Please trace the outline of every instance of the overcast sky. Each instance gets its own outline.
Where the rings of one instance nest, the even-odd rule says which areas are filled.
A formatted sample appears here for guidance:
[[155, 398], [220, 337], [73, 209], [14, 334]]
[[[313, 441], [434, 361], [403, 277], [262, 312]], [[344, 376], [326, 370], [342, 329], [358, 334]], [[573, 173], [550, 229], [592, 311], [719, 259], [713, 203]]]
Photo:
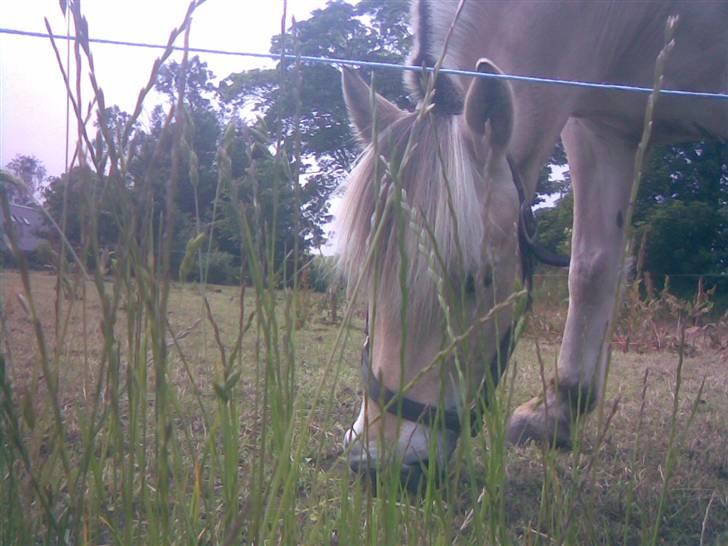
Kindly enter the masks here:
[[[35, 155], [45, 164], [49, 175], [60, 175], [65, 169], [66, 102], [64, 84], [49, 40], [0, 34], [0, 166], [4, 166], [17, 154]], [[279, 32], [284, 2], [277, 0], [209, 0], [195, 12], [190, 37], [190, 46], [224, 50], [268, 52], [271, 36]], [[156, 43], [166, 43], [170, 30], [181, 22], [188, 4], [185, 0], [88, 0], [81, 4], [89, 24], [89, 35], [94, 38]], [[139, 90], [147, 81], [153, 61], [161, 51], [107, 45], [91, 44], [97, 75], [108, 105], [117, 104], [123, 110], [132, 111]], [[44, 17], [48, 17], [54, 34], [65, 34], [66, 23], [61, 13], [58, 0], [2, 0], [0, 27], [45, 33]], [[266, 61], [215, 55], [200, 55], [219, 79], [231, 73], [263, 65]], [[312, 10], [324, 7], [327, 0], [288, 0], [288, 15], [301, 20], [308, 18]], [[150, 112], [157, 100], [147, 101], [145, 111]], [[88, 102], [90, 95], [87, 90], [83, 101]]]

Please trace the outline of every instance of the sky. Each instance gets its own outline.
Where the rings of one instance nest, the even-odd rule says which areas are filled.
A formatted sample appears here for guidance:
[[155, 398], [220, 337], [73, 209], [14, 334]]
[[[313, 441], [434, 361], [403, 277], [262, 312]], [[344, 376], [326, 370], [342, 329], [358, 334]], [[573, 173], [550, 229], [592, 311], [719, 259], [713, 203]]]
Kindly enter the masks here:
[[[66, 103], [65, 87], [50, 41], [46, 39], [0, 34], [0, 166], [4, 167], [17, 154], [34, 155], [42, 161], [51, 176], [60, 175], [65, 169]], [[283, 0], [209, 0], [195, 11], [190, 36], [190, 47], [268, 53], [271, 36], [280, 32]], [[180, 24], [188, 6], [186, 0], [87, 0], [81, 4], [89, 26], [89, 37], [164, 44], [172, 29]], [[107, 105], [116, 105], [129, 112], [133, 109], [138, 93], [148, 79], [152, 64], [161, 51], [91, 43], [98, 81], [103, 90]], [[0, 27], [45, 33], [44, 16], [48, 19], [54, 34], [66, 34], [66, 23], [57, 0], [2, 0]], [[267, 61], [248, 58], [201, 54], [201, 58], [219, 79], [242, 70], [266, 65]], [[324, 7], [327, 0], [288, 0], [288, 27], [292, 16], [299, 20], [308, 19], [312, 10]], [[149, 113], [162, 98], [152, 96], [147, 99], [145, 112]], [[88, 86], [82, 99], [87, 103], [91, 96]], [[61, 52], [65, 60], [65, 41], [60, 41]]]

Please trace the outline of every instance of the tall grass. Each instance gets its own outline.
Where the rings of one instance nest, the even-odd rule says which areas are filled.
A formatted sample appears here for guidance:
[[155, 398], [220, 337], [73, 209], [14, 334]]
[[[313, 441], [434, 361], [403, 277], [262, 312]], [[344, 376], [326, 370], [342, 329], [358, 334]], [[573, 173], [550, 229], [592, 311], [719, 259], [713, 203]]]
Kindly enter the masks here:
[[[81, 248], [59, 251], [51, 306], [40, 294], [42, 278], [32, 273], [16, 245], [5, 192], [0, 188], [7, 238], [19, 262], [17, 301], [2, 299], [0, 371], [0, 544], [497, 544], [657, 544], [680, 451], [703, 396], [701, 385], [686, 416], [681, 409], [683, 354], [677, 367], [663, 472], [658, 493], [651, 495], [640, 477], [650, 462], [643, 459], [647, 377], [643, 385], [637, 432], [624, 460], [630, 475], [615, 530], [600, 505], [615, 499], [601, 488], [619, 486], [608, 451], [608, 442], [629, 443], [611, 428], [619, 405], [602, 406], [596, 431], [578, 432], [573, 454], [543, 450], [513, 451], [505, 445], [505, 423], [514, 398], [552, 373], [552, 363], [539, 352], [517, 351], [500, 390], [491, 392], [482, 432], [474, 437], [464, 434], [443, 478], [430, 465], [425, 488], [414, 496], [401, 486], [397, 463], [380, 471], [372, 488], [349, 474], [339, 444], [358, 398], [353, 389], [362, 322], [355, 301], [349, 302], [341, 325], [320, 335], [300, 320], [305, 288], [297, 284], [303, 256], [294, 256], [294, 271], [275, 270], [275, 221], [237, 198], [242, 180], [232, 178], [229, 152], [235, 128], [230, 124], [220, 142], [218, 192], [230, 192], [231, 211], [242, 234], [241, 286], [214, 292], [203, 281], [213, 233], [198, 219], [179, 272], [182, 279], [192, 266], [202, 268], [196, 288], [174, 282], [171, 255], [175, 227], [174, 198], [183, 165], [192, 165], [192, 121], [186, 110], [184, 77], [179, 78], [176, 101], [168, 113], [163, 131], [173, 140], [172, 167], [161, 209], [154, 206], [150, 171], [142, 182], [143, 206], [137, 206], [124, 183], [135, 148], [128, 136], [161, 67], [179, 36], [186, 40], [194, 10], [202, 3], [194, 0], [152, 71], [133, 114], [120, 136], [109, 134], [103, 121], [104, 99], [78, 3], [68, 5], [79, 38], [74, 44], [75, 72], [59, 60], [78, 125], [77, 162], [91, 162]], [[452, 357], [466, 377], [469, 369], [459, 360], [470, 351], [475, 326], [468, 324], [459, 291], [451, 287], [429, 226], [408, 205], [398, 178], [401, 165], [385, 165], [395, 188], [378, 213], [368, 261], [377, 262], [378, 243], [388, 214], [396, 220], [401, 262], [410, 260], [404, 240], [409, 229], [421, 234], [420, 246], [435, 280], [447, 342], [433, 367]], [[118, 238], [112, 259], [101, 247], [97, 238], [101, 189], [112, 191]], [[80, 86], [69, 75], [82, 73], [88, 68], [102, 129], [95, 139], [87, 133]], [[407, 277], [400, 278], [403, 331], [409, 322]], [[280, 145], [275, 159], [284, 172], [292, 163]], [[540, 369], [539, 376], [522, 388], [524, 369]], [[79, 288], [80, 299], [64, 296], [63, 286]], [[714, 497], [712, 493], [700, 532], [704, 535]], [[79, 256], [101, 256], [90, 269]], [[25, 331], [18, 347], [18, 323]]]

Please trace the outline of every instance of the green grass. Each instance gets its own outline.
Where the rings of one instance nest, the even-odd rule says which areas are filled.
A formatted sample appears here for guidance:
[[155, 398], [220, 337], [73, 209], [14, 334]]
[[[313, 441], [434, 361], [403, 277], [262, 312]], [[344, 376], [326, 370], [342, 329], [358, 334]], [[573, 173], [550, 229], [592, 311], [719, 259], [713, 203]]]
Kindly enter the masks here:
[[[429, 491], [425, 498], [399, 498], [395, 488], [377, 498], [349, 473], [340, 439], [358, 410], [360, 318], [345, 329], [348, 338], [335, 362], [337, 373], [324, 378], [340, 325], [330, 324], [322, 295], [306, 294], [308, 315], [295, 331], [281, 328], [278, 352], [291, 333], [296, 363], [290, 421], [279, 407], [285, 406], [274, 375], [265, 374], [265, 338], [254, 325], [245, 333], [239, 358], [233, 365], [240, 378], [225, 392], [220, 351], [197, 286], [174, 284], [170, 292], [170, 326], [181, 339], [171, 346], [167, 376], [168, 431], [159, 431], [154, 409], [157, 398], [150, 363], [145, 392], [134, 394], [145, 404], [130, 402], [128, 351], [120, 343], [118, 376], [103, 367], [104, 338], [98, 330], [99, 306], [89, 283], [87, 300], [66, 300], [70, 310], [65, 342], [59, 350], [58, 392], [65, 438], [58, 438], [27, 312], [17, 295], [23, 292], [18, 272], [2, 273], [7, 350], [5, 380], [11, 399], [3, 398], [0, 512], [0, 535], [4, 544], [73, 542], [129, 544], [223, 543], [232, 529], [240, 532], [237, 542], [303, 544], [342, 543], [397, 544], [466, 544], [499, 543], [634, 544], [649, 543], [665, 481], [677, 356], [670, 353], [614, 354], [605, 408], [620, 399], [603, 440], [599, 440], [597, 415], [587, 421], [578, 453], [559, 453], [491, 446], [492, 435], [485, 433], [460, 446], [454, 457], [456, 469], [442, 488]], [[674, 471], [667, 488], [658, 543], [693, 544], [719, 544], [728, 539], [728, 459], [725, 384], [728, 373], [722, 355], [707, 350], [685, 360], [678, 408]], [[228, 354], [237, 339], [240, 289], [233, 287], [208, 287], [207, 296], [221, 342]], [[526, 336], [512, 359], [516, 404], [538, 390], [541, 380], [533, 340]], [[49, 339], [53, 341], [53, 275], [32, 274], [32, 289]], [[273, 292], [278, 322], [289, 327], [295, 322], [284, 311], [292, 293]], [[120, 311], [113, 338], [126, 338], [125, 311]], [[556, 345], [541, 346], [546, 370], [554, 362]], [[256, 308], [255, 295], [248, 290], [243, 301], [250, 312]], [[161, 437], [167, 439], [166, 464], [161, 466]], [[64, 472], [60, 449], [71, 467]], [[158, 474], [167, 469], [166, 483]]]
[[[564, 306], [560, 290], [540, 289], [556, 300], [537, 299], [531, 328], [521, 340], [481, 434], [462, 438], [442, 483], [412, 497], [401, 491], [398, 480], [382, 472], [377, 495], [350, 473], [340, 442], [358, 412], [363, 313], [354, 306], [336, 324], [329, 320], [326, 300], [295, 283], [291, 289], [278, 290], [289, 277], [271, 275], [275, 219], [261, 218], [254, 204], [245, 208], [237, 197], [240, 180], [232, 180], [229, 147], [233, 126], [218, 144], [218, 189], [231, 197], [224, 213], [235, 218], [243, 236], [240, 251], [249, 283], [245, 288], [175, 283], [172, 262], [174, 216], [156, 213], [172, 210], [181, 168], [194, 169], [190, 121], [184, 110], [184, 89], [179, 89], [175, 113], [164, 122], [173, 143], [171, 168], [158, 189], [164, 202], [152, 208], [153, 188], [141, 179], [136, 197], [124, 183], [133, 148], [117, 135], [103, 134], [105, 158], [96, 157], [96, 178], [86, 181], [92, 189], [107, 183], [114, 196], [104, 214], [113, 218], [119, 234], [114, 256], [104, 267], [81, 271], [80, 260], [61, 251], [54, 275], [29, 271], [19, 256], [19, 270], [0, 272], [0, 544], [308, 544], [312, 545], [487, 544], [723, 544], [728, 542], [728, 404], [726, 352], [683, 343], [680, 352], [614, 353], [604, 404], [579, 428], [573, 453], [510, 448], [503, 441], [505, 420], [512, 407], [542, 390], [544, 378], [552, 375]], [[98, 257], [105, 254], [97, 239], [99, 211], [91, 192], [76, 255]], [[395, 215], [400, 244], [414, 218], [396, 198], [377, 212]], [[197, 231], [182, 263], [196, 267], [195, 256], [206, 257], [201, 218], [195, 218]], [[187, 31], [195, 1], [170, 42]], [[274, 165], [290, 175], [290, 160], [281, 153]], [[73, 2], [68, 8], [80, 26], [80, 7]], [[96, 101], [104, 104], [89, 62]], [[447, 308], [445, 278], [437, 293]], [[399, 184], [396, 166], [388, 165], [392, 180]], [[155, 82], [158, 66], [152, 70], [146, 92]], [[441, 271], [433, 248], [431, 270]], [[128, 128], [141, 111], [143, 93]]]

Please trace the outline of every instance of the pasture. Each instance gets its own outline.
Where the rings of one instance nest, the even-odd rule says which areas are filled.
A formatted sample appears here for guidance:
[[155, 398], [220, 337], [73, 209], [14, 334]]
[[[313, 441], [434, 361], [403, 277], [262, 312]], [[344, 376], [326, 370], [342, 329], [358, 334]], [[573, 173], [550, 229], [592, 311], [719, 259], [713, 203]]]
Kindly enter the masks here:
[[[675, 351], [613, 352], [605, 402], [581, 427], [573, 453], [508, 447], [503, 440], [504, 419], [512, 407], [540, 389], [555, 364], [557, 341], [549, 325], [563, 315], [563, 302], [537, 298], [536, 309], [512, 359], [494, 410], [485, 417], [486, 432], [461, 440], [444, 483], [415, 496], [399, 491], [399, 482], [382, 476], [378, 493], [350, 473], [340, 442], [355, 416], [360, 396], [359, 352], [363, 336], [363, 314], [355, 310], [350, 321], [332, 323], [324, 296], [307, 290], [261, 290], [173, 283], [169, 290], [169, 331], [160, 337], [168, 351], [165, 370], [159, 367], [154, 322], [138, 299], [146, 291], [145, 280], [116, 277], [103, 283], [104, 297], [99, 298], [99, 283], [76, 281], [75, 291], [60, 299], [62, 318], [55, 322], [56, 275], [30, 273], [31, 292], [26, 294], [19, 271], [6, 270], [1, 273], [3, 328], [6, 348], [2, 380], [0, 434], [0, 543], [7, 544], [719, 544], [728, 543], [728, 369], [726, 352], [697, 341], [680, 355]], [[43, 331], [47, 366], [44, 371], [37, 332]], [[34, 330], [32, 307], [42, 328]], [[104, 320], [101, 301], [109, 306]]]
[[[537, 175], [554, 142], [535, 148], [522, 138], [520, 156], [507, 153], [514, 133], [542, 139], [543, 128], [523, 128], [540, 117], [524, 114], [505, 80], [482, 78], [468, 85], [462, 112], [458, 95], [447, 95], [449, 80], [436, 77], [421, 89], [424, 108], [408, 113], [376, 95], [354, 72], [343, 72], [346, 103], [360, 136], [372, 139], [354, 172], [364, 173], [348, 205], [358, 216], [341, 255], [356, 300], [340, 300], [335, 314], [329, 295], [314, 292], [312, 257], [325, 239], [326, 201], [357, 155], [346, 120], [328, 124], [330, 140], [347, 146], [317, 156], [307, 132], [339, 101], [338, 70], [328, 66], [312, 88], [320, 107], [307, 108], [299, 39], [325, 34], [336, 25], [294, 28], [287, 48], [285, 15], [278, 68], [228, 77], [212, 92], [213, 77], [199, 57], [189, 58], [189, 28], [199, 0], [194, 0], [156, 59], [131, 115], [107, 104], [95, 71], [88, 25], [78, 2], [59, 3], [69, 29], [72, 18], [76, 36], [63, 61], [58, 41], [49, 34], [78, 127], [76, 154], [43, 197], [54, 222], [43, 259], [20, 252], [9, 201], [24, 184], [3, 170], [0, 176], [3, 233], [15, 268], [0, 270], [0, 544], [167, 545], [177, 544], [454, 545], [728, 544], [728, 324], [707, 303], [716, 295], [700, 290], [693, 302], [654, 292], [646, 280], [626, 286], [620, 303], [624, 242], [631, 236], [634, 195], [589, 201], [594, 213], [611, 204], [606, 231], [590, 222], [600, 214], [574, 214], [590, 237], [573, 236], [571, 318], [563, 336], [567, 302], [563, 274], [537, 279], [532, 312], [510, 295], [529, 279], [523, 247], [534, 231], [525, 226]], [[419, 491], [409, 491], [401, 484], [401, 469], [437, 459], [440, 438], [453, 439], [434, 420], [419, 429], [416, 459], [390, 458], [387, 449], [407, 455], [406, 425], [389, 415], [369, 418], [387, 402], [362, 393], [362, 344], [367, 333], [390, 373], [399, 362], [399, 393], [407, 396], [404, 373], [447, 371], [462, 387], [447, 409], [468, 425], [468, 391], [481, 384], [462, 372], [461, 360], [479, 363], [516, 337], [518, 343], [477, 435], [462, 434], [446, 468], [428, 464]], [[527, 421], [555, 422], [549, 403], [568, 409], [571, 451], [508, 444], [507, 417], [536, 393]], [[606, 178], [632, 177], [636, 192], [651, 131], [655, 104], [677, 20], [669, 18], [639, 150], [603, 173]], [[559, 113], [550, 130], [554, 140], [587, 93], [545, 86], [534, 98], [534, 112]], [[435, 67], [428, 16], [418, 23], [414, 64]], [[451, 51], [441, 43], [444, 63], [494, 75], [503, 70], [486, 59], [446, 60]], [[593, 359], [572, 357], [567, 368], [556, 364], [562, 337]], [[719, 134], [717, 110], [703, 109], [693, 130]], [[141, 116], [153, 88], [167, 97], [144, 128]], [[401, 131], [399, 142], [379, 140], [377, 113]], [[599, 379], [605, 367], [609, 381], [598, 403], [581, 379]], [[238, 118], [256, 96], [270, 99], [255, 121]], [[560, 394], [559, 371], [571, 371], [576, 400]], [[361, 425], [347, 451], [343, 443], [364, 398]], [[548, 42], [578, 43], [571, 29], [547, 34]], [[578, 123], [567, 132], [566, 149], [585, 141]], [[471, 3], [470, 21], [501, 22], [478, 14], [489, 3]], [[360, 25], [367, 13], [351, 12], [367, 50], [371, 34]], [[642, 99], [634, 99], [634, 128], [643, 127]], [[443, 382], [430, 391], [429, 408], [444, 395]], [[590, 251], [612, 249], [584, 268]], [[597, 406], [588, 417], [576, 406], [593, 401]], [[182, 39], [186, 43], [180, 63], [171, 57]], [[480, 182], [488, 191], [486, 206], [478, 206]], [[550, 429], [543, 427], [525, 439], [546, 439]], [[641, 280], [641, 252], [630, 246]], [[80, 80], [88, 73], [91, 92], [82, 94]], [[596, 294], [605, 305], [579, 305]], [[25, 259], [44, 266], [48, 272], [31, 271]], [[423, 412], [408, 421], [409, 431], [420, 425]], [[422, 1], [422, 9], [456, 4]], [[479, 39], [496, 36], [475, 26]], [[437, 199], [417, 193], [429, 185]], [[486, 142], [493, 149], [482, 157], [477, 153]], [[364, 477], [349, 470], [355, 458]], [[530, 187], [516, 180], [530, 172]], [[324, 178], [310, 168], [330, 168]], [[407, 172], [414, 163], [424, 176]], [[538, 101], [550, 94], [553, 106]]]

